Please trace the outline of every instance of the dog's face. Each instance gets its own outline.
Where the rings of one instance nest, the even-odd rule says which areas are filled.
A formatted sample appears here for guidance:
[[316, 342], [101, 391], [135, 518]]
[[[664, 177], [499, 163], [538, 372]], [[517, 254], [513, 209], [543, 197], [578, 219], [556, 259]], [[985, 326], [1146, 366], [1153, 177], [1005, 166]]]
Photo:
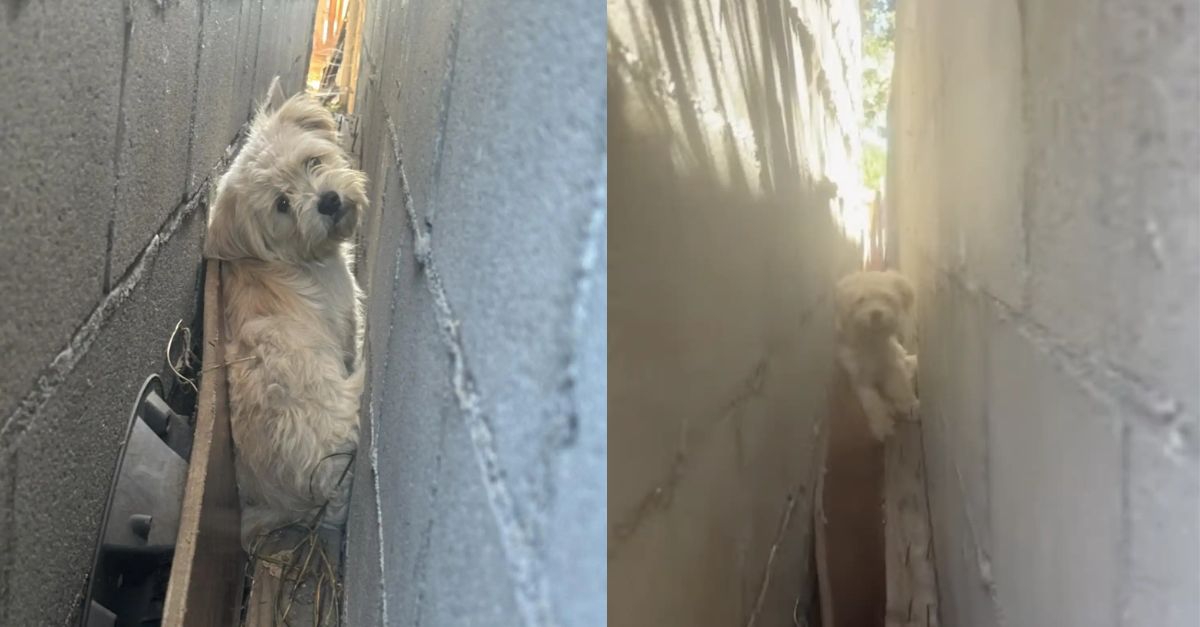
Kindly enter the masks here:
[[333, 116], [308, 95], [301, 94], [282, 102], [271, 102], [256, 115], [246, 143], [226, 174], [220, 180], [211, 214], [205, 252], [207, 257], [224, 259], [245, 258], [293, 262], [322, 259], [337, 251], [340, 245], [353, 237], [366, 204], [365, 175], [352, 168], [338, 141]]
[[839, 328], [845, 332], [858, 337], [876, 336], [885, 337], [896, 335], [905, 316], [910, 315], [915, 297], [914, 290], [906, 278], [894, 271], [881, 272], [859, 272], [843, 278], [836, 286], [835, 295]]

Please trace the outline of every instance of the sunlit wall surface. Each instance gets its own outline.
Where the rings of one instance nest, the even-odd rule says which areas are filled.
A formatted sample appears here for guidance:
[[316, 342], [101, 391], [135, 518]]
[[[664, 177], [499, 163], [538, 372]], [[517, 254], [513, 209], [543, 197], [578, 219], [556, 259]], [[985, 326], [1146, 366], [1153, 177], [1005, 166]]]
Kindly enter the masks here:
[[866, 205], [859, 184], [858, 2], [764, 2], [610, 2], [608, 6], [609, 214], [614, 235], [609, 241], [609, 435], [615, 455], [609, 461], [608, 573], [610, 625], [789, 625], [798, 603], [801, 617], [814, 587], [808, 564], [814, 479], [832, 345], [829, 291], [835, 278], [860, 264]]

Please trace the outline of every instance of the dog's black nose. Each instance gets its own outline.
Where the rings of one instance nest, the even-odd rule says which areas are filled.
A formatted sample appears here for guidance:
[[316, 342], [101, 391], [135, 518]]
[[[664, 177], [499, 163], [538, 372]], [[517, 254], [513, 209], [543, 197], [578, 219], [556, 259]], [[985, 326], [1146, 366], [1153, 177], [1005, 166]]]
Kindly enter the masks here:
[[341, 203], [340, 196], [335, 192], [330, 191], [324, 193], [320, 196], [317, 208], [322, 215], [332, 216], [338, 213], [341, 208]]

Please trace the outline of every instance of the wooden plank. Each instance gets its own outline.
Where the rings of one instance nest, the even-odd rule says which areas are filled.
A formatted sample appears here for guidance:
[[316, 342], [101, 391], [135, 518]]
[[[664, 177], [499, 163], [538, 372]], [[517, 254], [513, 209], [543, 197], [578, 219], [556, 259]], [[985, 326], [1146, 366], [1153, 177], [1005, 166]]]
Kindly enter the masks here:
[[276, 602], [282, 585], [280, 577], [282, 568], [261, 560], [255, 563], [252, 582], [252, 587], [247, 602], [247, 612], [243, 627], [272, 627], [276, 624], [274, 618]]
[[344, 95], [346, 106], [346, 111], [353, 114], [357, 113], [356, 99], [357, 93], [356, 87], [359, 74], [360, 59], [363, 46], [362, 28], [365, 14], [365, 0], [351, 0], [348, 9], [345, 25], [347, 29], [345, 48], [343, 54], [342, 66], [339, 72], [337, 82], [338, 88]]
[[885, 475], [886, 565], [888, 576], [888, 602], [887, 627], [936, 627], [938, 623], [938, 601], [925, 477], [924, 455], [920, 422], [897, 422], [895, 435], [888, 442], [885, 455]]
[[179, 533], [164, 609], [163, 627], [226, 627], [236, 624], [241, 602], [245, 557], [239, 541], [240, 514], [235, 478], [225, 369], [223, 305], [219, 261], [208, 260], [204, 288], [204, 351], [193, 447], [181, 511]]

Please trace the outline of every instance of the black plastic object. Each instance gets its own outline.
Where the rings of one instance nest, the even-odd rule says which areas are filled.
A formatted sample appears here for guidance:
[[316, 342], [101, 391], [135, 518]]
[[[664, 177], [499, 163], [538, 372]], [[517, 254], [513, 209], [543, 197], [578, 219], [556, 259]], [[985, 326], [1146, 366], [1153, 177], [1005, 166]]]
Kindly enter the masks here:
[[173, 557], [192, 438], [191, 428], [186, 420], [171, 409], [164, 400], [163, 382], [157, 375], [151, 375], [144, 383], [133, 406], [108, 498], [88, 582], [88, 597], [84, 604], [80, 623], [81, 627], [144, 627], [160, 624], [171, 562]]
[[190, 458], [193, 436], [192, 430], [186, 419], [172, 410], [165, 400], [161, 392], [161, 383], [157, 390], [145, 390], [138, 413], [144, 422], [169, 446], [185, 460]]

